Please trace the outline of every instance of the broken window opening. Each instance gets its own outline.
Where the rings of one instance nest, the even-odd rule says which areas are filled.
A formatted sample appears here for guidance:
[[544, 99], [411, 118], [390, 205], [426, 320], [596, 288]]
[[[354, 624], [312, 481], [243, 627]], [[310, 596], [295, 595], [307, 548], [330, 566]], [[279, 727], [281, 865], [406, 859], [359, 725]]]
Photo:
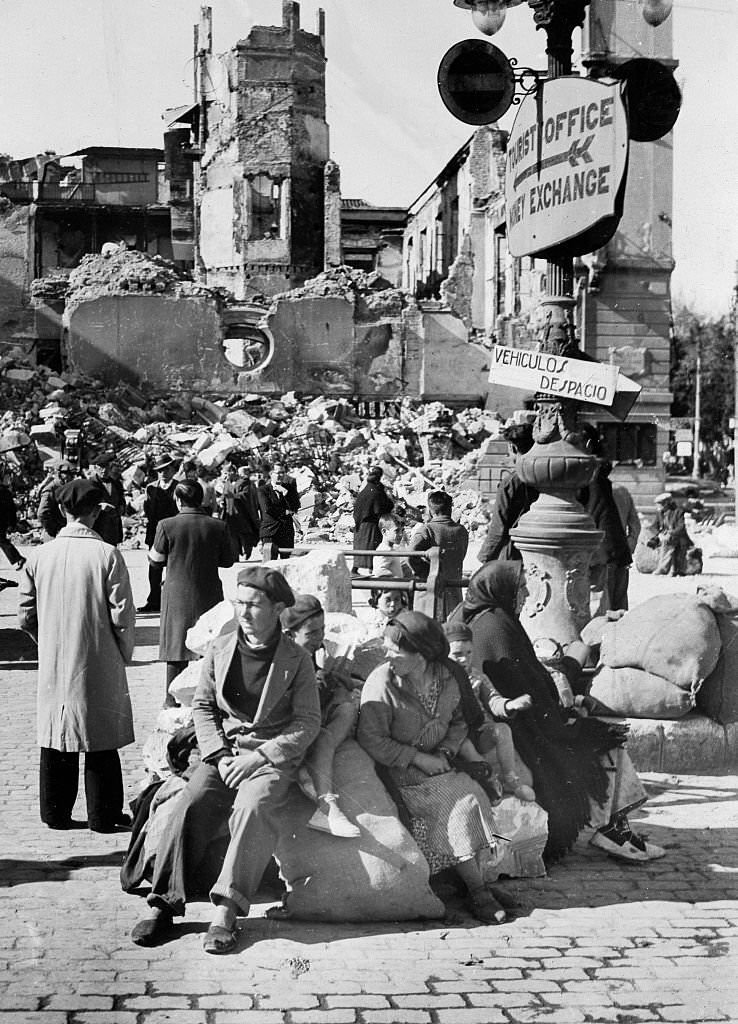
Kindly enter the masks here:
[[270, 336], [262, 329], [246, 324], [233, 324], [228, 326], [226, 335], [223, 340], [224, 354], [230, 364], [245, 372], [255, 371], [264, 367], [271, 358], [273, 351], [273, 346]]
[[249, 240], [282, 238], [282, 182], [276, 181], [266, 174], [259, 174], [249, 180]]

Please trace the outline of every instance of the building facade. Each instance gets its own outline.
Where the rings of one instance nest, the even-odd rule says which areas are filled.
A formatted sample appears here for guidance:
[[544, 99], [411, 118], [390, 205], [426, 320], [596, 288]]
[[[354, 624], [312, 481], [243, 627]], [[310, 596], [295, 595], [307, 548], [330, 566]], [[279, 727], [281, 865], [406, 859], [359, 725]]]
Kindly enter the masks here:
[[298, 286], [323, 269], [324, 169], [329, 157], [325, 101], [324, 19], [320, 11], [315, 35], [301, 29], [299, 3], [284, 0], [282, 26], [256, 26], [225, 55], [214, 56], [210, 40], [209, 9], [199, 27], [196, 54], [198, 70], [198, 133], [195, 170], [195, 270], [204, 284], [228, 288], [240, 300], [272, 295]]

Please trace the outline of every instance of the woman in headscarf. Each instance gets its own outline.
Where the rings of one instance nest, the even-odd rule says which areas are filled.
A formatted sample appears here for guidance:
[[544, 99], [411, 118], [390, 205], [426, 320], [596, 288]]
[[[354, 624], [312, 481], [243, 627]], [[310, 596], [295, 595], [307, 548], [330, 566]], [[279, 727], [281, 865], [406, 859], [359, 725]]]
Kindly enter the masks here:
[[[390, 513], [394, 506], [394, 502], [381, 482], [383, 474], [381, 467], [371, 467], [367, 473], [364, 486], [357, 494], [353, 508], [354, 530], [353, 550], [376, 550], [382, 538], [382, 532], [379, 526], [380, 517]], [[372, 570], [373, 560], [372, 556], [360, 555], [354, 557], [352, 569], [355, 573], [360, 568]]]
[[452, 866], [468, 888], [468, 907], [476, 918], [489, 924], [504, 921], [505, 911], [485, 882], [476, 856], [487, 850], [497, 851], [494, 816], [487, 793], [468, 774], [452, 770], [452, 760], [460, 754], [469, 761], [485, 761], [468, 740], [468, 728], [461, 706], [461, 693], [454, 674], [460, 670], [448, 661], [449, 644], [439, 624], [421, 613], [403, 610], [387, 623], [384, 634], [387, 663], [373, 670], [363, 687], [357, 739], [379, 765], [386, 767], [410, 817], [413, 834], [429, 864], [431, 875]]
[[532, 707], [514, 714], [509, 720], [516, 750], [531, 771], [537, 800], [549, 814], [549, 839], [545, 854], [551, 862], [569, 850], [585, 825], [598, 828], [590, 842], [614, 856], [639, 862], [663, 856], [665, 851], [632, 832], [626, 814], [645, 802], [646, 794], [627, 754], [621, 749], [628, 729], [568, 712], [560, 706], [558, 692], [550, 674], [538, 660], [530, 640], [518, 620], [516, 612], [526, 593], [523, 567], [519, 562], [497, 561], [488, 563], [471, 578], [465, 599], [452, 614], [450, 621], [460, 619], [473, 629], [474, 660], [503, 696], [511, 700], [527, 693], [532, 697]]

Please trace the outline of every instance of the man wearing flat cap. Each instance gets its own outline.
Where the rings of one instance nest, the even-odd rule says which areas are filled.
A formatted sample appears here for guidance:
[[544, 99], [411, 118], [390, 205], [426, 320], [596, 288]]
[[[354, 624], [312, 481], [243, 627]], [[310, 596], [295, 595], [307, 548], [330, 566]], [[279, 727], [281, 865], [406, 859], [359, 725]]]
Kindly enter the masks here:
[[37, 517], [42, 528], [44, 542], [54, 538], [66, 524], [66, 519], [59, 506], [57, 492], [62, 485], [74, 479], [75, 475], [74, 467], [68, 460], [57, 460], [50, 468], [49, 475], [42, 485], [39, 495], [39, 503], [37, 511]]
[[[147, 485], [143, 509], [146, 520], [145, 545], [150, 549], [154, 543], [159, 522], [164, 519], [177, 515], [178, 509], [173, 495], [177, 482], [175, 478], [179, 461], [170, 455], [163, 455], [154, 463], [154, 469], [157, 474], [156, 482]], [[143, 613], [159, 613], [161, 605], [161, 592], [164, 566], [150, 563], [148, 572], [149, 594], [144, 605], [137, 610]]]
[[209, 892], [215, 913], [203, 943], [206, 953], [229, 953], [238, 944], [237, 917], [248, 913], [264, 872], [275, 851], [288, 795], [303, 757], [320, 730], [320, 704], [310, 655], [280, 630], [280, 614], [296, 600], [282, 573], [262, 565], [251, 565], [238, 572], [236, 608], [237, 628], [213, 640], [203, 660], [200, 680], [192, 704], [195, 729], [202, 760], [185, 787], [156, 854], [148, 900], [152, 914], [134, 927], [131, 940], [146, 947], [164, 940], [175, 916], [184, 915], [187, 898], [196, 891], [213, 840], [227, 820], [231, 836], [220, 873]]
[[51, 829], [73, 828], [72, 813], [78, 790], [79, 752], [85, 752], [84, 779], [89, 829], [98, 832], [113, 832], [123, 819], [123, 780], [118, 750], [134, 741], [133, 722], [125, 666], [131, 662], [134, 646], [135, 610], [127, 568], [119, 550], [103, 541], [93, 527], [98, 512], [99, 490], [91, 480], [77, 479], [61, 486], [56, 494], [67, 523], [54, 538], [28, 558], [20, 587], [19, 626], [34, 637], [38, 645], [38, 743], [40, 747], [40, 819]]
[[98, 515], [93, 527], [107, 543], [118, 545], [123, 539], [122, 515], [125, 511], [126, 501], [123, 487], [119, 479], [113, 478], [110, 473], [110, 468], [115, 459], [113, 453], [103, 452], [90, 459], [88, 478], [98, 486], [100, 494]]

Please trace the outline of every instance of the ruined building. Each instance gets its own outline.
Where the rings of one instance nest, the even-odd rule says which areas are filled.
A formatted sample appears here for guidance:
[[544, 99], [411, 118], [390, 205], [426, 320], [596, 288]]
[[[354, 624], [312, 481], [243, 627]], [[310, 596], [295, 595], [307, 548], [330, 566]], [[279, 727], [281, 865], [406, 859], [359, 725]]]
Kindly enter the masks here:
[[197, 35], [198, 96], [198, 145], [194, 197], [196, 221], [196, 272], [205, 285], [227, 287], [239, 299], [272, 295], [297, 286], [323, 269], [323, 216], [324, 168], [329, 158], [328, 127], [325, 117], [325, 66], [323, 13], [319, 13], [316, 35], [300, 29], [299, 4], [284, 0], [282, 26], [256, 26], [225, 55], [212, 54], [209, 9], [204, 9]]

